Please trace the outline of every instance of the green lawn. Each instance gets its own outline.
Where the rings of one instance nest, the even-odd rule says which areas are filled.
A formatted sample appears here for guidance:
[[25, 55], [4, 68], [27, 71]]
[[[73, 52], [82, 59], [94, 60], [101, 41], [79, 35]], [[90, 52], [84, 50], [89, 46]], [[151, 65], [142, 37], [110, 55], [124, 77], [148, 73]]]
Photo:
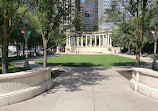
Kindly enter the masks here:
[[[48, 65], [57, 66], [80, 66], [78, 67], [87, 66], [102, 66], [106, 67], [115, 66], [134, 66], [135, 64], [135, 60], [133, 59], [123, 57], [114, 55], [61, 55], [63, 56], [58, 56], [50, 58], [48, 58]], [[36, 62], [41, 64], [42, 64], [42, 62], [44, 61], [40, 60]], [[145, 62], [141, 62], [142, 65]]]
[[[8, 69], [10, 70], [7, 72], [17, 72], [25, 70], [22, 68], [13, 66], [9, 64]], [[9, 63], [14, 61], [24, 59], [23, 57], [9, 57], [8, 60]], [[2, 68], [1, 65], [2, 67], [1, 61], [1, 57], [0, 60], [0, 73], [3, 73], [1, 72]]]

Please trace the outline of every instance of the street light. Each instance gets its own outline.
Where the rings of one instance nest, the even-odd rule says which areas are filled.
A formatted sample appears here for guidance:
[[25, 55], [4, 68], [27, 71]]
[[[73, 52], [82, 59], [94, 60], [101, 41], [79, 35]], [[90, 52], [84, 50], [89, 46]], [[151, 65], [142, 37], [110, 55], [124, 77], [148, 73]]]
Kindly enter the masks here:
[[153, 70], [157, 69], [156, 57], [157, 43], [157, 36], [156, 38], [157, 34], [157, 30], [158, 20], [155, 20], [155, 34], [154, 47], [154, 59], [152, 64], [152, 68]]
[[28, 20], [26, 19], [24, 20], [25, 26], [25, 46], [26, 52], [25, 56], [26, 60], [25, 59], [24, 67], [25, 69], [29, 69], [28, 55], [28, 51], [27, 42], [27, 38], [28, 34], [27, 36], [27, 30]]

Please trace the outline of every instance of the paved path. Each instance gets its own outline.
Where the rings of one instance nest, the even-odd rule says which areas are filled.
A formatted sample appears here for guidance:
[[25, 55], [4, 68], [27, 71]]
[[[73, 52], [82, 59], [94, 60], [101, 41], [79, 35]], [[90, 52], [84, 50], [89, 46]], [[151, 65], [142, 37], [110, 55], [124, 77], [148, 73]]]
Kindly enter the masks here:
[[152, 99], [142, 95], [137, 92], [135, 92], [130, 88], [129, 84], [129, 80], [125, 79], [124, 77], [117, 73], [117, 70], [121, 70], [124, 68], [104, 68], [74, 67], [62, 67], [59, 69], [64, 71], [61, 75], [54, 80], [55, 84], [53, 88], [49, 91], [41, 95], [29, 100], [19, 103], [0, 108], [0, 111], [158, 111], [158, 100]]
[[[35, 58], [33, 57], [32, 57], [28, 59], [29, 63], [29, 67], [32, 69], [33, 68], [43, 67], [41, 66], [43, 65], [34, 63], [38, 60], [43, 59], [43, 56], [40, 56]], [[10, 63], [11, 65], [23, 68], [24, 67], [25, 59], [23, 60], [14, 61]], [[48, 58], [51, 57], [63, 55], [64, 54], [56, 54], [52, 55], [48, 55]]]
[[[141, 65], [141, 67], [148, 68], [152, 68], [152, 66], [153, 58], [149, 57], [140, 57], [140, 60], [145, 62], [145, 64]], [[136, 56], [134, 55], [120, 54], [114, 54], [116, 55], [129, 58], [136, 59]], [[157, 61], [158, 63], [158, 60]]]

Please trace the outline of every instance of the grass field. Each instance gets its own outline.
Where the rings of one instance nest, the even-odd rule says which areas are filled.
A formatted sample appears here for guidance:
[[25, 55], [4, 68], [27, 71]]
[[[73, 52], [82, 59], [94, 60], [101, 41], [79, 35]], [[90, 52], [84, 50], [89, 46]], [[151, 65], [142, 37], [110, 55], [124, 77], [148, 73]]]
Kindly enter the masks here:
[[[24, 70], [23, 68], [13, 66], [9, 64], [8, 69], [10, 70], [7, 72], [18, 72]], [[9, 57], [8, 60], [9, 63], [14, 61], [24, 59], [23, 57]], [[1, 60], [0, 58], [0, 73], [2, 73], [1, 69], [2, 71], [2, 69], [1, 65], [2, 67]]]
[[[135, 60], [133, 59], [123, 57], [114, 55], [61, 55], [63, 56], [58, 56], [50, 58], [48, 58], [48, 65], [57, 66], [77, 66], [81, 67], [86, 66], [102, 66], [106, 67], [117, 66], [134, 66], [135, 64]], [[39, 63], [41, 64], [44, 62], [41, 60], [40, 60], [35, 63]], [[145, 62], [141, 62], [142, 65]]]

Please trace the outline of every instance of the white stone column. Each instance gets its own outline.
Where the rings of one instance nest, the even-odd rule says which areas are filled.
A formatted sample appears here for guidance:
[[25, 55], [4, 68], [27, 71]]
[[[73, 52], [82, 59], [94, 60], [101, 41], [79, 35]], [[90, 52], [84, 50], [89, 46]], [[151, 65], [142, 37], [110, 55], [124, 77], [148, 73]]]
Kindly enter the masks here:
[[[112, 45], [112, 39], [110, 35], [110, 45]], [[111, 35], [111, 34], [110, 34]]]
[[70, 33], [68, 39], [69, 37], [69, 46], [71, 46], [71, 36]]
[[77, 37], [77, 47], [79, 47], [79, 37]]
[[83, 47], [83, 36], [81, 36], [81, 47]]
[[105, 38], [106, 38], [105, 41], [106, 46], [108, 44], [107, 40], [108, 38], [106, 33]]
[[86, 41], [85, 45], [87, 48], [87, 34], [86, 36], [86, 40], [85, 43]]
[[103, 48], [105, 46], [105, 42], [104, 35], [103, 36], [103, 41], [102, 39], [103, 43], [102, 41], [103, 45], [102, 44]]
[[97, 36], [95, 34], [95, 48], [97, 45]]
[[108, 33], [108, 45], [110, 45], [110, 38]]
[[99, 48], [101, 45], [101, 35], [99, 35]]
[[74, 44], [73, 42], [75, 48], [76, 45], [76, 43], [75, 39], [77, 38], [73, 37], [74, 39], [73, 38], [74, 42], [73, 40]]
[[104, 35], [104, 46], [106, 46], [106, 35]]
[[69, 34], [67, 34], [66, 37], [66, 46], [68, 46], [69, 45], [69, 41], [68, 40]]

